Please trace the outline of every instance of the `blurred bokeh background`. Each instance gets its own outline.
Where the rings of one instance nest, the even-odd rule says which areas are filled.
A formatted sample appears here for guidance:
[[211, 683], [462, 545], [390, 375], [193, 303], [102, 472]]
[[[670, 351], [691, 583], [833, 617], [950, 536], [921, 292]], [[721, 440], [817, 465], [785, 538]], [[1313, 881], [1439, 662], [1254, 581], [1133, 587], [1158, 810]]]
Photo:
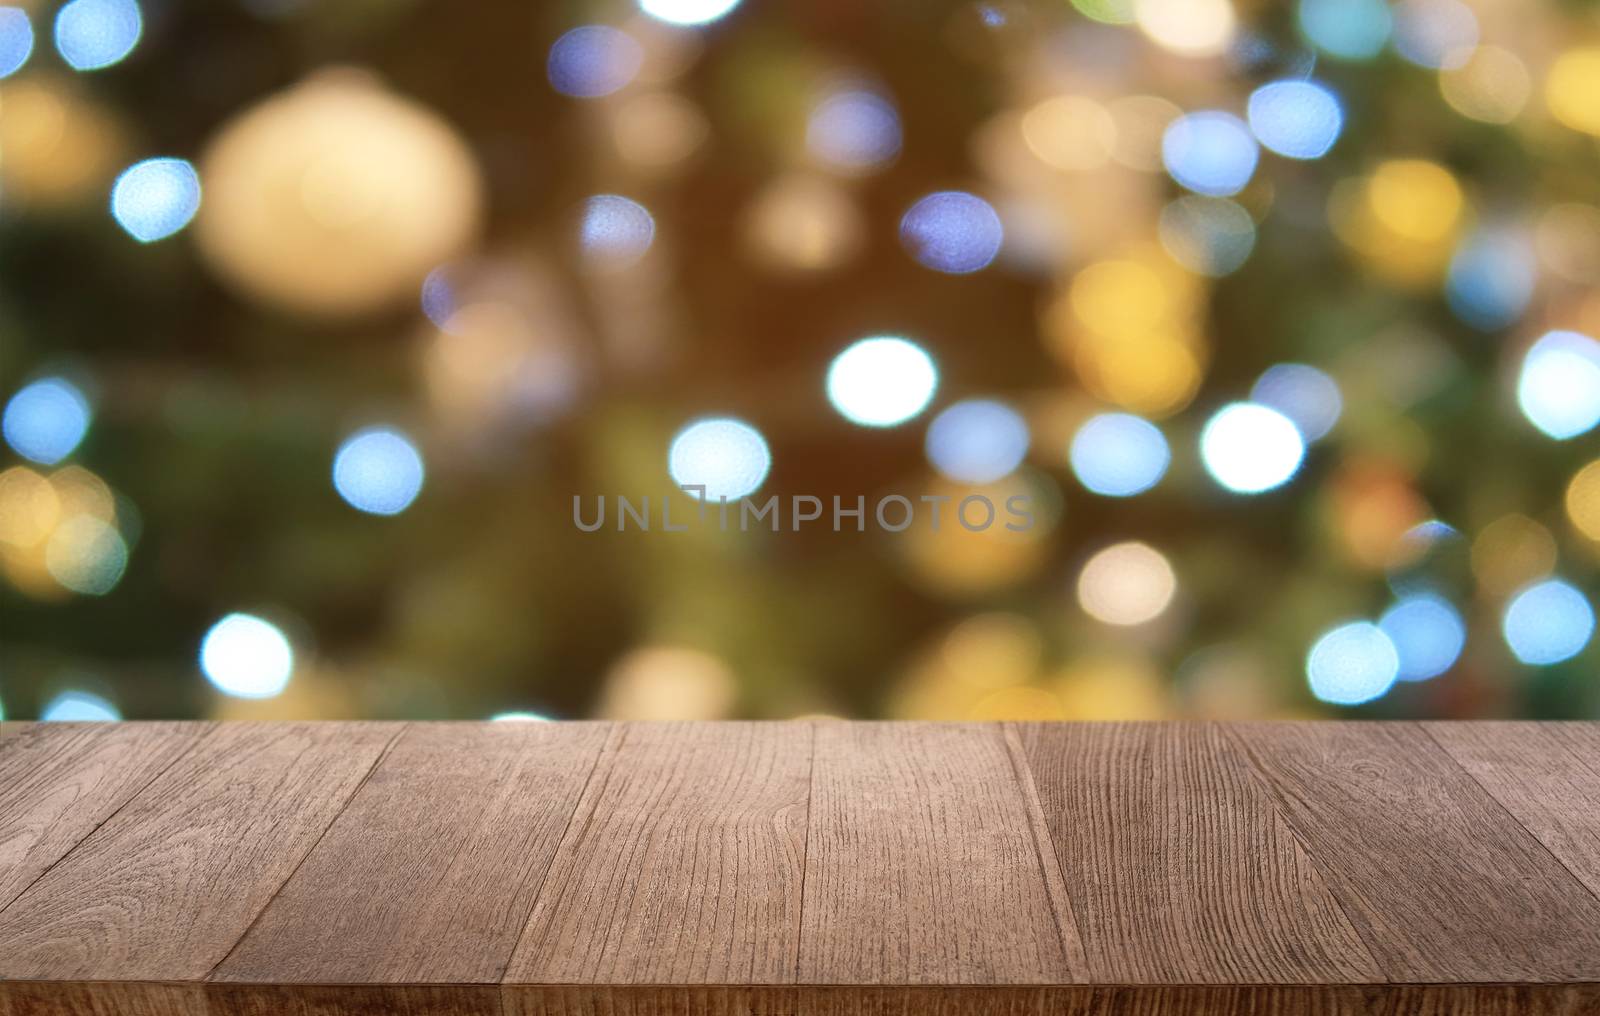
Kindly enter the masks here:
[[[443, 3], [438, 0], [16, 0], [0, 9], [0, 698], [5, 718], [716, 717], [1095, 718], [1338, 716], [1600, 717], [1593, 613], [1600, 534], [1600, 12], [1572, 0], [1157, 0]], [[709, 469], [733, 496], [1030, 495], [1038, 522], [1027, 534], [916, 525], [905, 531], [578, 531], [573, 497], [661, 496]]]

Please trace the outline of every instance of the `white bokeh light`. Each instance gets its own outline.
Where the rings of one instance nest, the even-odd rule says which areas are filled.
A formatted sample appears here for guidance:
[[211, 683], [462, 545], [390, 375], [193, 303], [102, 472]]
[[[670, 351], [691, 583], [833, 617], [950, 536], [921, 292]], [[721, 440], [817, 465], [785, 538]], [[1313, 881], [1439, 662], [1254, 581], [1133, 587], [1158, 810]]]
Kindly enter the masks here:
[[200, 649], [200, 667], [210, 683], [226, 695], [248, 699], [273, 698], [285, 689], [293, 672], [293, 652], [290, 642], [278, 627], [259, 617], [242, 613], [232, 613], [217, 621], [205, 635]]
[[690, 491], [691, 496], [711, 502], [737, 500], [755, 492], [765, 480], [771, 466], [771, 455], [766, 441], [756, 428], [737, 418], [722, 417], [703, 419], [693, 422], [681, 430], [671, 442], [668, 458], [669, 473], [680, 488], [699, 487], [704, 491]]
[[834, 359], [827, 373], [826, 390], [829, 401], [840, 414], [850, 421], [863, 426], [888, 427], [903, 423], [921, 413], [933, 398], [938, 384], [938, 372], [930, 356], [916, 344], [897, 336], [874, 336], [854, 342]]
[[1131, 626], [1149, 622], [1165, 611], [1176, 591], [1176, 577], [1166, 557], [1142, 542], [1127, 542], [1108, 547], [1094, 555], [1084, 566], [1077, 585], [1078, 600], [1085, 612], [1103, 623], [1119, 626]]
[[1551, 331], [1542, 336], [1526, 353], [1518, 380], [1517, 397], [1522, 413], [1542, 432], [1558, 440], [1565, 440], [1592, 430], [1600, 420], [1600, 343], [1586, 335], [1570, 331]]
[[1262, 405], [1242, 402], [1227, 405], [1212, 416], [1203, 429], [1200, 442], [1201, 457], [1207, 471], [1221, 486], [1238, 493], [1255, 494], [1280, 486], [1295, 474], [1304, 456], [1304, 440], [1295, 423], [1282, 413]]
[[680, 25], [697, 25], [709, 23], [725, 16], [738, 6], [740, 0], [640, 0], [640, 9], [648, 15], [671, 24]]

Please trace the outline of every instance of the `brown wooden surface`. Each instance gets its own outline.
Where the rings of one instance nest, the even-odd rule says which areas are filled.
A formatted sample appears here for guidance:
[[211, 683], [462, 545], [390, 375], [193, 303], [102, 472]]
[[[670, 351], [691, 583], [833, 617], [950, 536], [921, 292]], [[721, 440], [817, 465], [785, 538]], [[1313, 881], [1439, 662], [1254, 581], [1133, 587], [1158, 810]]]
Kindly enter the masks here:
[[1280, 809], [1322, 871], [1329, 886], [1390, 980], [1403, 982], [1494, 981], [1521, 982], [1600, 981], [1600, 899], [1596, 898], [1417, 724], [1252, 724], [1229, 727], [1229, 732], [1272, 788]]
[[1377, 965], [1286, 824], [1229, 747], [1220, 728], [1203, 725], [1026, 725], [1019, 730], [1070, 898], [1075, 901], [1094, 980], [1115, 983], [1276, 983], [1361, 982], [1379, 980]]
[[390, 983], [499, 982], [610, 728], [602, 724], [416, 724], [402, 734], [321, 841], [212, 976], [216, 980], [255, 982]]
[[792, 982], [797, 958], [812, 732], [807, 725], [734, 724], [619, 725], [564, 838], [549, 879], [504, 979], [524, 983], [762, 984]]
[[817, 727], [798, 980], [815, 984], [1015, 984], [1085, 981], [1081, 944], [1064, 900], [1054, 898], [1001, 726], [824, 723]]
[[564, 1016], [1224, 1016], [1579, 1016], [1600, 1010], [1600, 726], [1585, 724], [934, 725], [815, 722], [784, 724], [41, 724], [0, 740], [0, 1016], [277, 1016], [365, 1014]]

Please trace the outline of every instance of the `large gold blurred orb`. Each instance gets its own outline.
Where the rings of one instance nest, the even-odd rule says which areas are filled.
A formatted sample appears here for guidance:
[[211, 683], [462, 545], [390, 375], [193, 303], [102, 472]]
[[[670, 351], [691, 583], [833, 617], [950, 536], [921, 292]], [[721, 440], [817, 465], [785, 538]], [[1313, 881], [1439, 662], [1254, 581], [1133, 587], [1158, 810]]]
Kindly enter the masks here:
[[441, 117], [385, 89], [373, 76], [357, 70], [340, 69], [320, 73], [238, 115], [212, 141], [199, 162], [205, 194], [195, 229], [200, 247], [218, 274], [253, 298], [295, 312], [332, 316], [357, 315], [414, 295], [427, 272], [463, 249], [476, 231], [482, 206], [482, 183], [469, 149]]

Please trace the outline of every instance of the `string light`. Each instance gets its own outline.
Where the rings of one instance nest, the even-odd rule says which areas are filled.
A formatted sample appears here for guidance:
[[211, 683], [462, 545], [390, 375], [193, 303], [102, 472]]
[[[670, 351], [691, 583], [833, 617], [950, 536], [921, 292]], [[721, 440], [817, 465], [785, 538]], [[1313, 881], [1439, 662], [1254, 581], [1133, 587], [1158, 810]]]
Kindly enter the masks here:
[[20, 7], [4, 6], [0, 8], [0, 79], [8, 77], [23, 68], [33, 51], [35, 40], [32, 24], [26, 10]]
[[351, 506], [369, 514], [394, 515], [408, 508], [421, 491], [424, 480], [424, 467], [421, 455], [407, 436], [398, 430], [386, 427], [370, 427], [353, 433], [340, 447], [334, 459], [333, 482], [338, 493]]
[[111, 197], [111, 213], [123, 229], [140, 242], [149, 243], [172, 235], [183, 229], [194, 217], [201, 204], [200, 180], [192, 165], [185, 160], [173, 158], [156, 158], [142, 161], [126, 169], [116, 180]]
[[92, 410], [86, 397], [74, 384], [60, 377], [48, 377], [30, 383], [15, 393], [7, 403], [0, 419], [0, 431], [14, 451], [31, 461], [52, 466], [70, 455], [84, 439], [92, 420]]
[[1287, 416], [1266, 406], [1252, 403], [1231, 403], [1212, 416], [1202, 431], [1200, 449], [1205, 468], [1220, 485], [1233, 492], [1255, 494], [1276, 488], [1289, 480], [1298, 469], [1304, 453], [1304, 440], [1295, 424]]
[[118, 63], [127, 57], [138, 43], [143, 29], [143, 20], [140, 7], [136, 0], [72, 0], [58, 10], [54, 26], [55, 45], [62, 58], [73, 68], [80, 71], [98, 70]]
[[242, 613], [232, 613], [222, 618], [209, 629], [201, 643], [200, 658], [201, 669], [211, 684], [224, 694], [244, 699], [263, 699], [278, 696], [288, 685], [294, 666], [293, 651], [288, 639], [278, 627], [259, 617]]
[[930, 356], [917, 344], [896, 336], [874, 336], [857, 341], [840, 353], [831, 363], [826, 378], [827, 397], [834, 408], [850, 422], [869, 427], [889, 427], [901, 424], [921, 413], [932, 400], [938, 384], [938, 373]]
[[737, 500], [755, 492], [765, 480], [771, 466], [771, 454], [765, 439], [755, 427], [739, 419], [728, 417], [696, 420], [685, 427], [672, 439], [668, 456], [668, 470], [674, 482], [681, 488], [702, 488], [688, 491], [691, 497], [712, 502]]

